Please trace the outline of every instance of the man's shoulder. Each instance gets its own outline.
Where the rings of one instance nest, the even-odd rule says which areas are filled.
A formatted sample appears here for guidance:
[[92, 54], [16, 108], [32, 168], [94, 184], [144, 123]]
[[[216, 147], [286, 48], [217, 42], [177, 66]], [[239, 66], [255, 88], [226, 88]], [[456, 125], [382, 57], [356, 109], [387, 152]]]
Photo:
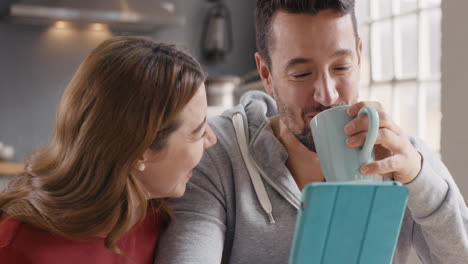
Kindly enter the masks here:
[[229, 112], [224, 112], [222, 115], [218, 116], [211, 117], [207, 120], [211, 128], [218, 134], [224, 134], [232, 129], [232, 132], [234, 132], [233, 128], [232, 119], [232, 114]]
[[233, 145], [237, 145], [237, 139], [233, 121], [233, 116], [240, 113], [248, 124], [248, 120], [245, 114], [244, 109], [242, 105], [238, 105], [234, 107], [225, 111], [222, 115], [208, 118], [208, 122], [211, 128], [215, 134], [217, 138], [217, 142], [214, 146], [207, 150], [208, 152], [219, 151], [220, 148], [225, 148], [228, 152]]
[[237, 107], [229, 110], [218, 116], [209, 118], [208, 123], [215, 134], [217, 138], [217, 143], [204, 151], [203, 156], [195, 171], [200, 172], [208, 176], [216, 178], [221, 177], [226, 177], [226, 174], [231, 173], [232, 166], [241, 159], [237, 137], [232, 119], [232, 117], [235, 113]]

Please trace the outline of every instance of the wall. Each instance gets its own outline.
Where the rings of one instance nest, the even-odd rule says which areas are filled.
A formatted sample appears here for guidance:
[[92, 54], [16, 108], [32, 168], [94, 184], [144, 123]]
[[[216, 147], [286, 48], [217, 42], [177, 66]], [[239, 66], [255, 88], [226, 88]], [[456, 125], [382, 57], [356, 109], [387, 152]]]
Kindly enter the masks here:
[[[94, 47], [110, 35], [102, 32], [68, 29], [49, 29], [37, 26], [15, 25], [0, 20], [0, 141], [13, 146], [16, 151], [15, 160], [20, 161], [33, 150], [46, 144], [49, 140], [54, 120], [55, 111], [62, 92], [64, 88], [79, 64]], [[207, 72], [211, 75], [232, 74], [240, 75], [255, 69], [255, 63], [253, 58], [255, 50], [255, 41], [252, 12], [255, 2], [250, 0], [230, 0], [226, 1], [231, 12], [233, 23], [234, 49], [224, 63], [213, 65], [206, 65]], [[200, 47], [202, 28], [209, 2], [203, 0], [173, 0], [178, 14], [186, 17], [186, 26], [166, 28], [160, 30], [150, 35], [154, 40], [175, 43], [192, 53], [196, 58], [200, 58]]]
[[15, 159], [20, 160], [34, 149], [47, 143], [53, 123], [56, 108], [63, 89], [81, 61], [93, 47], [109, 35], [97, 32], [83, 32], [79, 31], [54, 29], [46, 30], [37, 27], [0, 23], [0, 39], [2, 39], [0, 51], [0, 140], [16, 149]]
[[468, 77], [466, 63], [468, 60], [468, 54], [467, 50], [468, 44], [468, 16], [465, 14], [468, 9], [468, 1], [443, 0], [442, 3], [442, 67], [442, 111], [441, 152], [442, 158], [454, 177], [467, 202], [468, 196], [468, 156], [466, 153], [468, 149]]

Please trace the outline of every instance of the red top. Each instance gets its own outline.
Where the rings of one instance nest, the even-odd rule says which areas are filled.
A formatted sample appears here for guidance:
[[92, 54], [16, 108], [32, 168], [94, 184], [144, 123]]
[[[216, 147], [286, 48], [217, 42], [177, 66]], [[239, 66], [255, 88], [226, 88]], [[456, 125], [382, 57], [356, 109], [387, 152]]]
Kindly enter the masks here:
[[[61, 264], [65, 263], [69, 264], [78, 263], [98, 263], [135, 264], [128, 257], [122, 256], [104, 247], [104, 238], [93, 238], [86, 241], [78, 241], [55, 235], [31, 225], [9, 218], [4, 218], [0, 217], [0, 263], [31, 264]], [[153, 210], [148, 210], [147, 217], [140, 223], [136, 225], [119, 240], [116, 245], [127, 254], [135, 259], [137, 264], [153, 264], [154, 251], [160, 230], [161, 222], [160, 215], [153, 212]]]

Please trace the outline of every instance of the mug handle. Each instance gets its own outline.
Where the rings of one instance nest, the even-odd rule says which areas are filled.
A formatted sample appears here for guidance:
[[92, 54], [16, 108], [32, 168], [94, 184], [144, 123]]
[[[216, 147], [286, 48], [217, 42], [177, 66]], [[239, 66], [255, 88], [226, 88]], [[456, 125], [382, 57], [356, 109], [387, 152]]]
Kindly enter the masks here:
[[373, 149], [376, 141], [377, 136], [379, 129], [379, 116], [377, 111], [374, 107], [370, 106], [363, 106], [358, 113], [358, 117], [364, 114], [367, 114], [369, 121], [368, 133], [364, 144], [361, 149], [359, 156], [360, 161], [362, 166], [363, 165], [374, 161]]

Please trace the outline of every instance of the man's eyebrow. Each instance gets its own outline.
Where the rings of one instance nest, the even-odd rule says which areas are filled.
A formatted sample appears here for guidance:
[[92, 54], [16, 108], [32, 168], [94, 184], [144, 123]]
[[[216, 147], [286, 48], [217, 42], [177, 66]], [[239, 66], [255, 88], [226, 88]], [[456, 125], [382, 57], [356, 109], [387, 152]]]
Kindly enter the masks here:
[[205, 115], [205, 118], [203, 120], [192, 133], [193, 134], [197, 134], [202, 129], [206, 122], [207, 118]]
[[331, 56], [333, 57], [350, 56], [354, 55], [353, 54], [353, 51], [349, 49], [341, 49], [337, 51]]
[[304, 64], [312, 62], [314, 60], [310, 59], [301, 57], [298, 57], [291, 59], [287, 62], [286, 66], [286, 70], [287, 69], [298, 64]]

